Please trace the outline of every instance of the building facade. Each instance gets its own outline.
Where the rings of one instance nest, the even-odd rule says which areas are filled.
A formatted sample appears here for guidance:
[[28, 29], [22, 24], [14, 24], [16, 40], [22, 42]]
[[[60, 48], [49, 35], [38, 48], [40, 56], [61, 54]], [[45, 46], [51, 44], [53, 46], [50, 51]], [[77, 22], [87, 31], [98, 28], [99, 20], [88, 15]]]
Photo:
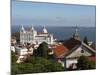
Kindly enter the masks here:
[[62, 64], [62, 66], [68, 69], [72, 68], [70, 69], [76, 69], [77, 67], [76, 63], [77, 65], [78, 62], [78, 58], [79, 60], [80, 56], [85, 56], [89, 58], [90, 61], [92, 58], [92, 61], [95, 61], [95, 52], [96, 54], [95, 46], [93, 46], [93, 48], [90, 46], [81, 41], [80, 36], [78, 32], [78, 29], [76, 28], [74, 33], [72, 37], [67, 40], [63, 41], [65, 42], [59, 45], [54, 48], [54, 55], [58, 62]]
[[46, 42], [48, 44], [53, 44], [54, 39], [53, 38], [53, 34], [49, 34], [46, 28], [44, 26], [43, 31], [44, 32], [39, 33], [34, 29], [33, 24], [29, 31], [25, 30], [23, 26], [21, 27], [20, 32], [20, 42], [21, 44], [30, 43], [39, 44], [43, 42]]

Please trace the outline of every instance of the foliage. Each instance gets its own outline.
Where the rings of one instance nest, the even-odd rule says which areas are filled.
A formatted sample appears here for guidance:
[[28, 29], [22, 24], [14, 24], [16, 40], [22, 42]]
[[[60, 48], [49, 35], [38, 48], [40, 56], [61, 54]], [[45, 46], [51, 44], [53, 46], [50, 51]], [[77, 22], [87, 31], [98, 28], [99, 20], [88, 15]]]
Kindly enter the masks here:
[[83, 42], [88, 45], [89, 45], [88, 42], [88, 40], [86, 36], [85, 35]]
[[11, 52], [11, 62], [15, 63], [17, 60], [16, 54], [12, 51]]
[[87, 69], [96, 69], [96, 62], [94, 61], [88, 61], [89, 66], [88, 64], [89, 68]]
[[12, 74], [12, 75], [19, 74], [31, 73], [35, 73], [48, 72], [62, 71], [65, 69], [60, 65], [62, 64], [60, 64], [55, 61], [51, 60], [41, 57], [34, 57], [32, 56], [24, 62], [22, 63], [17, 64], [17, 63], [12, 64], [12, 70], [11, 68], [12, 72], [11, 70]]
[[87, 57], [83, 56], [82, 56], [78, 59], [77, 68], [77, 69], [81, 70], [94, 69], [95, 69], [95, 62], [93, 61], [89, 61]]
[[35, 57], [32, 57], [32, 56], [28, 58], [23, 62], [28, 63], [33, 63], [33, 65], [36, 61], [35, 62]]
[[48, 44], [44, 42], [40, 44], [38, 48], [39, 49], [34, 50], [33, 54], [34, 56], [43, 57], [47, 58], [48, 56], [48, 50], [49, 52]]

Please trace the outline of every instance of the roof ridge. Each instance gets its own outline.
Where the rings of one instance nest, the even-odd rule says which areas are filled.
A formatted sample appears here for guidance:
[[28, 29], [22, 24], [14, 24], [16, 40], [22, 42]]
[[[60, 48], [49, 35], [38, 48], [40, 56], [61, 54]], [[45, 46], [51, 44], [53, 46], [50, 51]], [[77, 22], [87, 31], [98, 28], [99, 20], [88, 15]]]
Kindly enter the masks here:
[[87, 45], [83, 42], [82, 41], [82, 45], [86, 46], [88, 48], [92, 51], [95, 52], [95, 50], [91, 48], [91, 47]]

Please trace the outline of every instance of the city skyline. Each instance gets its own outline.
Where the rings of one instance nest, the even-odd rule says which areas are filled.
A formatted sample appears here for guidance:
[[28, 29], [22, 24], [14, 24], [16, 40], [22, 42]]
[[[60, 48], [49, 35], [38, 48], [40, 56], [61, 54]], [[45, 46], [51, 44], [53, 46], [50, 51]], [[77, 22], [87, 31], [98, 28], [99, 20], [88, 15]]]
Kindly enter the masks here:
[[51, 3], [35, 2], [30, 2], [16, 1], [12, 1], [12, 25], [29, 25], [33, 24], [35, 26], [76, 26], [76, 25], [80, 27], [93, 27], [97, 26], [95, 24], [95, 6], [85, 5], [80, 5], [64, 4], [59, 4]]

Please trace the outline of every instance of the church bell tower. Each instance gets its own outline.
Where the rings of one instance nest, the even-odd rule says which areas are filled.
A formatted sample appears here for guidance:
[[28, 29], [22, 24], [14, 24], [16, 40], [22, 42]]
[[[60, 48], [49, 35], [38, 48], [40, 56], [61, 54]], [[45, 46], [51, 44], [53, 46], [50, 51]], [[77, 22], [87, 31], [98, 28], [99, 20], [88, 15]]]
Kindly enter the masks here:
[[76, 25], [75, 32], [73, 35], [73, 38], [77, 40], [80, 40], [80, 36], [78, 32], [78, 27]]

